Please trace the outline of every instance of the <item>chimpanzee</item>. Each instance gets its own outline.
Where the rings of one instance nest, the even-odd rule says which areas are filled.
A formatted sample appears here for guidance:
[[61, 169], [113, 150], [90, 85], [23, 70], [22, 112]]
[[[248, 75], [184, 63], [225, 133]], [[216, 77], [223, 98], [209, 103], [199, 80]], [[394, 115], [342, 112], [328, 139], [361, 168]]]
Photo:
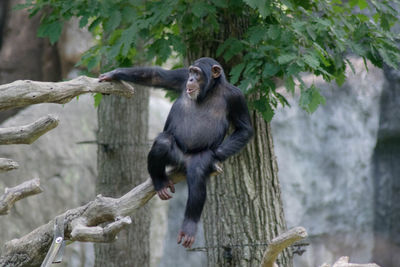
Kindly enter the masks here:
[[[186, 171], [188, 190], [188, 197], [183, 224], [178, 235], [178, 244], [182, 243], [183, 247], [190, 248], [194, 242], [198, 224], [206, 198], [206, 180], [215, 169], [215, 163], [223, 161], [243, 148], [253, 134], [249, 113], [242, 91], [227, 81], [223, 70], [220, 64], [212, 58], [199, 58], [190, 67], [173, 70], [167, 70], [157, 67], [143, 67], [119, 68], [99, 76], [99, 81], [124, 80], [147, 86], [160, 87], [180, 93], [179, 98], [174, 102], [167, 119], [162, 133], [156, 138], [148, 155], [148, 170], [158, 195], [163, 201], [172, 198], [167, 189], [174, 193], [175, 189], [173, 184], [166, 175], [165, 166], [172, 165]], [[230, 124], [234, 127], [233, 133], [225, 138]]]

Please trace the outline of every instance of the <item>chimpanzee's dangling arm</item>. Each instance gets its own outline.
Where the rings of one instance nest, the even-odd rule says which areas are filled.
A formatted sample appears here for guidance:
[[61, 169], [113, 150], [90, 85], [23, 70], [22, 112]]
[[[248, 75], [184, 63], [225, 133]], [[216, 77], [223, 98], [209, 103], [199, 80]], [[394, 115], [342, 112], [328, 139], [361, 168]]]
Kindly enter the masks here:
[[114, 70], [100, 75], [99, 77], [99, 81], [124, 80], [143, 85], [163, 88], [180, 92], [184, 87], [186, 81], [188, 77], [188, 69], [185, 68], [173, 70], [167, 70], [157, 67], [134, 67], [130, 68], [118, 68]]
[[253, 135], [253, 129], [252, 127], [249, 113], [244, 96], [237, 87], [235, 92], [230, 98], [228, 102], [229, 115], [229, 119], [233, 125], [235, 129], [233, 133], [225, 139], [223, 143], [214, 151], [216, 157], [219, 161], [223, 161], [241, 150], [251, 138]]

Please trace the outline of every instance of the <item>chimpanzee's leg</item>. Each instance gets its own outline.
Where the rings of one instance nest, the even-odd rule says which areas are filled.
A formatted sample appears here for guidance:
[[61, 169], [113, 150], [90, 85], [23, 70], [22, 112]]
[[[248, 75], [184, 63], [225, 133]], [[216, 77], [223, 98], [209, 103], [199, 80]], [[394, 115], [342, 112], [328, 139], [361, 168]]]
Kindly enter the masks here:
[[153, 182], [156, 191], [159, 196], [162, 200], [166, 200], [171, 198], [171, 196], [166, 189], [170, 188], [171, 192], [174, 193], [175, 191], [173, 183], [168, 178], [166, 174], [165, 169], [166, 165], [180, 165], [183, 160], [183, 154], [177, 146], [173, 136], [167, 133], [163, 132], [156, 138], [150, 151], [148, 155], [148, 170]]
[[191, 247], [195, 240], [195, 236], [197, 231], [197, 225], [200, 219], [206, 198], [206, 181], [213, 170], [212, 160], [213, 161], [211, 153], [207, 152], [203, 152], [193, 155], [191, 155], [187, 162], [187, 170], [188, 198], [186, 207], [184, 220], [180, 231], [178, 235], [178, 244], [183, 241], [182, 245], [187, 248]]

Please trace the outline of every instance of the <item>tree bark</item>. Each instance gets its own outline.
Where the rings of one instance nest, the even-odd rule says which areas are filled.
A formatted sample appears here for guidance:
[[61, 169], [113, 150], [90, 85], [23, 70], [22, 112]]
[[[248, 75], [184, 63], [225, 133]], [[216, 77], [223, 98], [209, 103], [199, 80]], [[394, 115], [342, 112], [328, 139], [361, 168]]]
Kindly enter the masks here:
[[[277, 174], [277, 165], [274, 153], [270, 126], [254, 111], [252, 115], [255, 134], [253, 139], [240, 154], [228, 160], [224, 166], [224, 172], [219, 178], [210, 180], [208, 188], [208, 197], [204, 219], [204, 223], [207, 247], [217, 247], [208, 250], [208, 266], [259, 266], [262, 261], [264, 246], [242, 246], [246, 244], [253, 244], [266, 243], [286, 230], [279, 182]], [[285, 252], [279, 256], [277, 262], [279, 266], [290, 266], [291, 262], [289, 255]], [[231, 257], [226, 257], [226, 251], [223, 247], [231, 249]]]
[[[260, 115], [253, 111], [251, 115], [254, 128], [254, 138], [243, 150], [240, 154], [233, 157], [224, 164], [224, 173], [215, 179], [211, 179], [207, 188], [207, 200], [204, 215], [203, 215], [206, 244], [208, 248], [208, 266], [257, 266], [261, 264], [265, 247], [250, 245], [257, 243], [265, 243], [287, 230], [284, 216], [278, 174], [277, 164], [274, 152], [270, 126]], [[244, 16], [237, 16], [225, 13], [220, 15], [220, 30], [212, 40], [202, 39], [188, 41], [188, 62], [192, 62], [199, 57], [207, 56], [215, 58], [223, 65], [224, 70], [227, 75], [231, 68], [240, 61], [240, 54], [229, 61], [225, 62], [223, 58], [215, 56], [219, 44], [217, 40], [225, 40], [230, 37], [240, 38], [246, 31], [248, 26], [248, 18]], [[279, 255], [277, 262], [279, 266], [288, 267], [292, 266], [291, 256], [286, 251]]]
[[[148, 126], [148, 111], [149, 89], [134, 85], [136, 90], [134, 99], [129, 100], [111, 96], [103, 96], [98, 112], [99, 127], [98, 136], [98, 177], [96, 185], [96, 192], [108, 196], [120, 196], [147, 178], [146, 163], [148, 148], [147, 140]], [[110, 244], [95, 244], [95, 266], [149, 266], [149, 236], [150, 214], [148, 207], [143, 207], [135, 216], [132, 224], [124, 229], [119, 235], [118, 240]]]

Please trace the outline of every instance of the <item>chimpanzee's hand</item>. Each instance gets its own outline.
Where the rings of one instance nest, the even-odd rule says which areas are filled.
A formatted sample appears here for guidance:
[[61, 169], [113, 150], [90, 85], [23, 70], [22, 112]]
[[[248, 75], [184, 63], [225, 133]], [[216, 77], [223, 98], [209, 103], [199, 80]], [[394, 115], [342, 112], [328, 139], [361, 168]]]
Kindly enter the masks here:
[[216, 156], [214, 151], [210, 150], [212, 156], [211, 171], [212, 169], [211, 173], [212, 175], [216, 175], [222, 173], [223, 171], [221, 162]]
[[99, 82], [107, 81], [111, 81], [114, 80], [115, 72], [115, 70], [108, 72], [100, 75], [99, 78]]
[[223, 173], [223, 171], [222, 167], [221, 162], [217, 161], [215, 161], [213, 165], [213, 170], [211, 174], [213, 175], [217, 175]]
[[171, 192], [171, 193], [175, 193], [175, 189], [174, 184], [171, 180], [168, 179], [164, 185], [161, 189], [156, 191], [157, 193], [157, 194], [161, 200], [167, 200], [172, 198], [173, 197], [169, 194], [167, 189], [169, 188]]

